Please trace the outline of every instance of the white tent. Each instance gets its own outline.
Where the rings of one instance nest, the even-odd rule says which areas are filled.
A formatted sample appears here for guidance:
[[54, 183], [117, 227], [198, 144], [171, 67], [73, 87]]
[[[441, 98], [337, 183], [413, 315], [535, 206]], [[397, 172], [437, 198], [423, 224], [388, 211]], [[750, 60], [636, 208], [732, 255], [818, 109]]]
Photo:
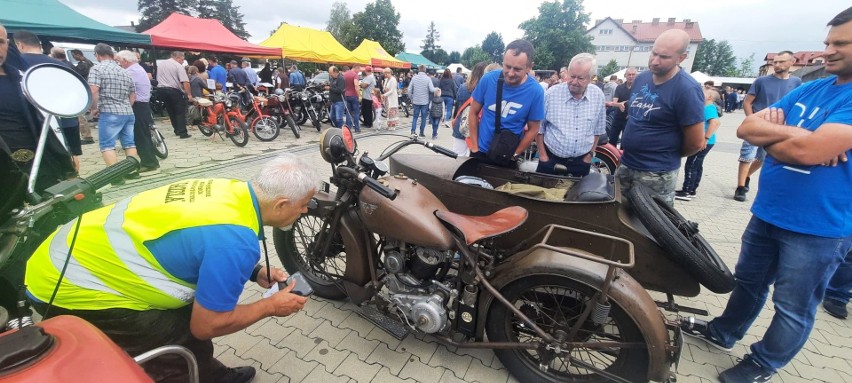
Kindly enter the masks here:
[[626, 68], [615, 73], [607, 74], [603, 74], [600, 78], [605, 81], [609, 81], [609, 78], [613, 75], [617, 76], [618, 79], [624, 80], [624, 75], [626, 72]]
[[690, 74], [698, 83], [703, 85], [706, 81], [713, 81], [714, 86], [721, 86], [723, 82], [721, 79], [707, 75], [699, 71], [695, 71]]
[[458, 70], [456, 69], [460, 67], [462, 69], [462, 73], [466, 75], [468, 75], [472, 72], [461, 64], [459, 63], [454, 63], [447, 66], [447, 68], [454, 74]]

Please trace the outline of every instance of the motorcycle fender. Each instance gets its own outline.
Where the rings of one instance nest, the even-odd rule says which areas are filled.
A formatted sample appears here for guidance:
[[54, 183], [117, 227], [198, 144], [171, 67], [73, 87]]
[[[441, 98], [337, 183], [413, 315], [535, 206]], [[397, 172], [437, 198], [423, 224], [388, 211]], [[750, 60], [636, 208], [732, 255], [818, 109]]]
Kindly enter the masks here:
[[[366, 239], [364, 234], [366, 230], [354, 210], [343, 214], [343, 215], [338, 225], [346, 252], [346, 270], [343, 279], [359, 286], [364, 286], [371, 280], [371, 276], [368, 257], [370, 256], [371, 247], [366, 243]], [[314, 198], [317, 202], [317, 210], [324, 217], [332, 213], [336, 202], [334, 195], [321, 191], [315, 194]]]
[[595, 150], [598, 155], [604, 155], [608, 157], [616, 164], [620, 163], [621, 151], [611, 144], [607, 143], [608, 144], [596, 146]]
[[[616, 277], [609, 291], [609, 299], [621, 306], [638, 326], [647, 344], [649, 356], [648, 379], [655, 381], [667, 380], [671, 362], [666, 347], [668, 336], [662, 315], [653, 300], [644, 288], [624, 270], [618, 268]], [[545, 249], [537, 249], [517, 259], [511, 259], [496, 269], [490, 282], [497, 290], [524, 276], [539, 274], [560, 275], [579, 281], [599, 289], [606, 277], [607, 265]], [[485, 318], [490, 304], [501, 304], [484, 289], [480, 298], [479, 318]], [[477, 323], [477, 333], [480, 339], [484, 331], [484, 320]]]

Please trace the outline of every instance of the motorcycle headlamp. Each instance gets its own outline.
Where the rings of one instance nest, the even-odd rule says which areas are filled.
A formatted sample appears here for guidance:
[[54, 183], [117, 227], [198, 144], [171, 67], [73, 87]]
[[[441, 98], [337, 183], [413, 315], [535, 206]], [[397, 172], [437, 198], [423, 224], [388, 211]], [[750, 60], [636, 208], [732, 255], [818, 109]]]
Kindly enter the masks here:
[[356, 147], [354, 137], [347, 126], [342, 129], [338, 128], [330, 128], [323, 131], [320, 137], [320, 152], [323, 159], [327, 162], [334, 164], [340, 163], [346, 160], [348, 155], [354, 155]]

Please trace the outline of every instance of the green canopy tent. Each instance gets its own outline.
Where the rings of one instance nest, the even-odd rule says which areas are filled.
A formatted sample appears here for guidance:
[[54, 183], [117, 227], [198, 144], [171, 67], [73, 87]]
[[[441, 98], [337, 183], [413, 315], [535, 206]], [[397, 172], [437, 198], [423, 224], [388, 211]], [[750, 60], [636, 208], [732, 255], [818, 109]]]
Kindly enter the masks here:
[[416, 68], [421, 64], [425, 66], [427, 70], [443, 70], [445, 67], [437, 64], [433, 62], [421, 55], [413, 53], [405, 52], [399, 52], [395, 57], [400, 60], [411, 63], [412, 70]]
[[66, 42], [79, 43], [92, 43], [101, 42], [124, 46], [151, 46], [151, 36], [126, 31], [106, 25], [85, 16], [77, 12], [56, 0], [4, 0], [0, 15], [0, 21], [11, 35], [18, 30], [29, 30], [43, 39]]

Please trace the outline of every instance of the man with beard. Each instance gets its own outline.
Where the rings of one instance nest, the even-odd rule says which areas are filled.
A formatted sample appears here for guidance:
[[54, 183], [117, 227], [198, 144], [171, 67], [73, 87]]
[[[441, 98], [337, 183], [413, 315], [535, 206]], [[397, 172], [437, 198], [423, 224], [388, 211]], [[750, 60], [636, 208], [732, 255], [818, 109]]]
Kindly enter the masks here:
[[[790, 69], [796, 59], [791, 51], [782, 51], [775, 55], [772, 62], [774, 73], [756, 79], [745, 98], [743, 105], [746, 116], [759, 112], [779, 100], [802, 83], [801, 79], [790, 74]], [[737, 186], [733, 199], [741, 202], [746, 200], [746, 194], [749, 190], [750, 176], [760, 169], [767, 154], [763, 148], [751, 144], [743, 140], [740, 152], [738, 171]]]
[[663, 31], [656, 39], [649, 57], [649, 70], [636, 76], [627, 109], [629, 117], [622, 142], [624, 154], [614, 175], [619, 179], [623, 193], [627, 193], [632, 187], [634, 182], [642, 184], [654, 195], [673, 206], [674, 195], [681, 158], [697, 153], [704, 147], [704, 96], [701, 86], [678, 65], [686, 59], [690, 37], [685, 31], [677, 29]]

